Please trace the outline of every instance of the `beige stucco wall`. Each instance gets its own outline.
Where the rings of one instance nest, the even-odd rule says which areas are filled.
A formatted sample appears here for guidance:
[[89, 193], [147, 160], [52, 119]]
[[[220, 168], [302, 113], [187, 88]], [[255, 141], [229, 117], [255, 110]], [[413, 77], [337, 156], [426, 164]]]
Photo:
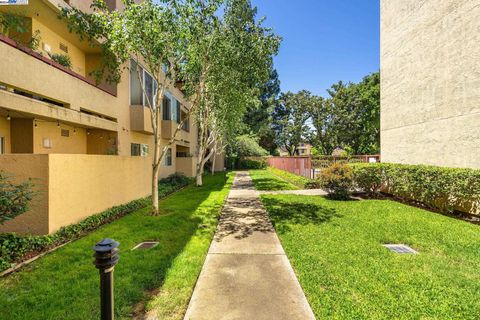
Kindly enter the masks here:
[[[82, 128], [76, 128], [62, 124], [58, 127], [56, 122], [51, 122], [37, 121], [37, 126], [34, 130], [33, 134], [34, 152], [36, 154], [54, 153], [75, 154], [85, 154], [87, 151], [87, 145], [86, 130]], [[44, 139], [49, 139], [51, 142], [51, 148], [44, 148]], [[61, 135], [62, 130], [69, 130], [69, 136], [67, 137]]]
[[[48, 56], [48, 52], [43, 50], [43, 44], [49, 45], [51, 48], [50, 54], [65, 54], [69, 56], [71, 60], [72, 64], [72, 70], [80, 75], [85, 76], [85, 53], [78, 48], [70, 42], [60, 36], [56, 32], [52, 30], [44, 24], [39, 21], [38, 19], [32, 18], [32, 33], [38, 30], [41, 38], [41, 44], [39, 50], [46, 56]], [[61, 43], [68, 47], [68, 53], [66, 53], [59, 48]]]
[[0, 232], [18, 232], [28, 234], [46, 234], [49, 232], [48, 217], [49, 199], [48, 176], [49, 170], [48, 155], [43, 155], [12, 154], [8, 155], [0, 155], [0, 170], [10, 176], [13, 183], [21, 183], [31, 178], [34, 186], [35, 195], [30, 204], [30, 210], [27, 212], [6, 223], [0, 227]]
[[125, 157], [113, 156], [61, 154], [37, 155], [0, 155], [0, 168], [13, 177], [15, 182], [21, 182], [31, 178], [37, 191], [29, 211], [0, 227], [0, 232], [15, 232], [25, 234], [44, 234], [54, 232], [63, 226], [75, 223], [93, 214], [97, 214], [111, 207], [127, 203], [133, 200], [151, 195], [151, 167], [149, 159], [140, 157]]
[[151, 195], [151, 167], [148, 159], [139, 157], [100, 156], [92, 155], [50, 155], [49, 168], [50, 172], [49, 181], [50, 207], [49, 232], [53, 232], [62, 226], [77, 222], [93, 214], [101, 212], [113, 206], [126, 203], [133, 200]]
[[465, 167], [480, 168], [480, 0], [400, 0], [381, 0], [381, 141], [382, 161], [389, 162], [417, 164], [428, 164], [452, 167]]

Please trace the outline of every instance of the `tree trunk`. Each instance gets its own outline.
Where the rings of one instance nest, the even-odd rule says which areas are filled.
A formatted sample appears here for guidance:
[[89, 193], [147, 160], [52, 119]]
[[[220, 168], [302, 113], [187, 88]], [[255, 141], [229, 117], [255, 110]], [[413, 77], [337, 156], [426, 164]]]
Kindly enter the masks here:
[[216, 159], [216, 155], [214, 154], [213, 156], [211, 170], [211, 174], [214, 175], [215, 171], [215, 165]]
[[152, 214], [154, 215], [158, 215], [159, 213], [159, 201], [158, 186], [159, 170], [159, 166], [153, 166], [152, 179]]
[[199, 187], [203, 186], [203, 177], [201, 172], [197, 172], [196, 177], [196, 186]]
[[196, 170], [196, 186], [198, 187], [203, 186], [203, 177], [202, 179], [203, 172], [203, 168], [202, 163], [203, 165], [203, 159], [205, 151], [202, 145], [200, 145], [198, 151], [197, 161]]

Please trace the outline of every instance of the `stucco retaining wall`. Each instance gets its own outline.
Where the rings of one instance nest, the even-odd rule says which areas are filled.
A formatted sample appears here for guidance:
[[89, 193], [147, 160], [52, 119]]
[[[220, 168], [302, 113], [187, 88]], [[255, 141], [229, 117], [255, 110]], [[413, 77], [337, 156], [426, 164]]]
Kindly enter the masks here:
[[16, 181], [23, 181], [32, 177], [37, 193], [29, 211], [0, 227], [0, 232], [16, 232], [22, 234], [45, 234], [57, 231], [60, 227], [75, 223], [93, 214], [99, 213], [113, 206], [124, 204], [151, 194], [151, 164], [149, 158], [93, 155], [80, 155], [52, 154], [48, 155], [0, 155], [0, 169], [12, 175]]

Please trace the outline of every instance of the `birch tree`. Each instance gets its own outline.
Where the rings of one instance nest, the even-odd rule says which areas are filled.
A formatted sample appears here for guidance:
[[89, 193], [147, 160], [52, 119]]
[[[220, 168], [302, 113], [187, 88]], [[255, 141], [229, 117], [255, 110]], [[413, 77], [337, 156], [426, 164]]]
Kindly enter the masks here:
[[[103, 0], [94, 0], [92, 6], [94, 12], [90, 14], [74, 8], [63, 8], [62, 17], [68, 20], [69, 28], [92, 43], [99, 41], [103, 52], [103, 61], [101, 69], [97, 70], [95, 74], [98, 81], [105, 80], [112, 82], [119, 82], [125, 65], [132, 59], [136, 60], [135, 68], [145, 99], [144, 105], [149, 108], [153, 133], [154, 146], [152, 165], [152, 214], [158, 214], [158, 181], [161, 164], [169, 148], [173, 144], [184, 123], [189, 117], [198, 103], [193, 103], [186, 116], [178, 125], [168, 143], [162, 146], [161, 137], [162, 103], [168, 88], [172, 88], [179, 82], [185, 83], [187, 91], [200, 86], [196, 93], [201, 92], [201, 78], [189, 75], [188, 71], [192, 70], [196, 65], [196, 61], [186, 59], [191, 56], [190, 51], [196, 49], [199, 45], [195, 42], [203, 42], [202, 38], [204, 30], [198, 27], [200, 21], [210, 21], [213, 17], [220, 1], [170, 0], [160, 0], [156, 1], [148, 0], [138, 4], [131, 0], [124, 0], [125, 9], [118, 11], [109, 11]], [[141, 65], [152, 76], [155, 83], [152, 96], [142, 81], [141, 69], [137, 65]], [[199, 97], [193, 96], [194, 101]]]
[[208, 49], [199, 64], [199, 68], [202, 72], [202, 90], [198, 91], [198, 103], [195, 109], [195, 116], [199, 130], [199, 138], [197, 151], [196, 180], [197, 186], [201, 186], [205, 165], [221, 147], [223, 151], [229, 143], [242, 129], [240, 125], [248, 105], [260, 104], [258, 97], [260, 92], [259, 87], [269, 79], [272, 62], [272, 57], [278, 50], [280, 39], [269, 29], [263, 26], [263, 18], [256, 22], [256, 9], [252, 7], [249, 0], [230, 0], [225, 2], [224, 15], [214, 23], [209, 31], [210, 39]]

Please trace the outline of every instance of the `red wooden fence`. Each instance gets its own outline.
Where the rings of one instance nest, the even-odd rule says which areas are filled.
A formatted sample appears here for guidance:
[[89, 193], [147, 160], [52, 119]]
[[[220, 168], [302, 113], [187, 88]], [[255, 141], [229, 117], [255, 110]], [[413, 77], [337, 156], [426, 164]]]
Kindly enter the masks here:
[[267, 164], [270, 166], [293, 173], [294, 174], [308, 178], [312, 178], [312, 163], [310, 157], [269, 157], [267, 160]]
[[340, 157], [326, 156], [313, 157], [308, 156], [302, 157], [294, 156], [296, 157], [271, 157], [267, 158], [267, 164], [272, 167], [290, 172], [294, 174], [308, 178], [315, 178], [319, 171], [335, 163], [348, 163], [363, 162], [367, 163], [372, 162], [380, 162], [380, 155], [359, 155], [357, 156]]

